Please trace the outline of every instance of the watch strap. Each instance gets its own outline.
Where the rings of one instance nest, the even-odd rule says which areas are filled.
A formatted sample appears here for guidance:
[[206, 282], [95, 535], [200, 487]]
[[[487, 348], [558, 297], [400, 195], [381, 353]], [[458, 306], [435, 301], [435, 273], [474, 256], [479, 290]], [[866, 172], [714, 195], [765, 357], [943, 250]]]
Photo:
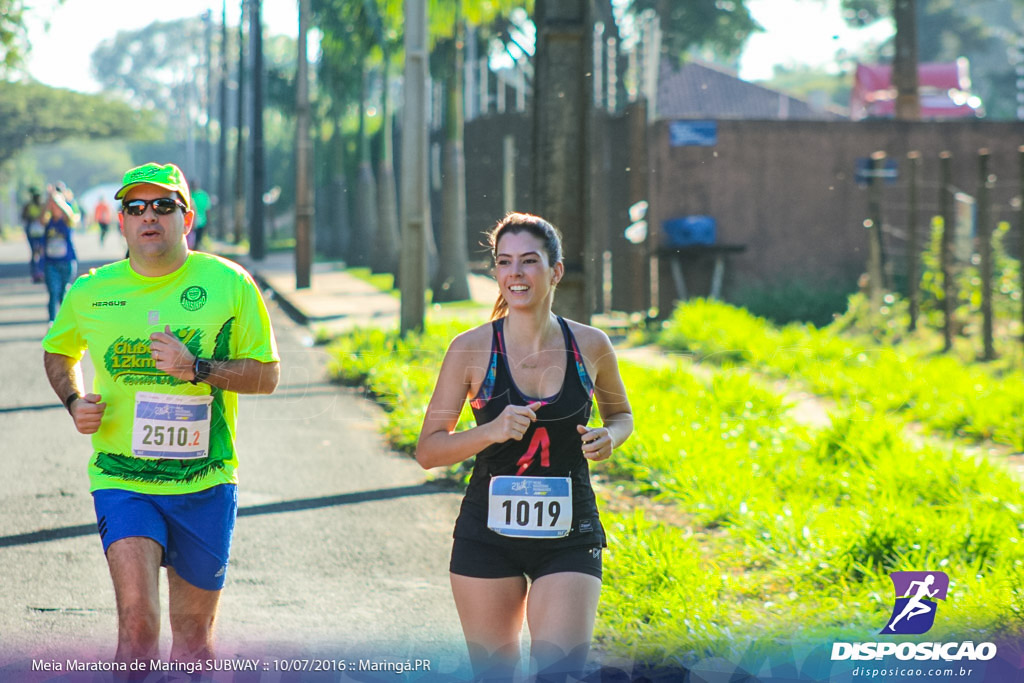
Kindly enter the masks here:
[[212, 370], [212, 365], [209, 360], [200, 358], [197, 356], [193, 363], [194, 378], [189, 382], [194, 385], [206, 380], [209, 376]]

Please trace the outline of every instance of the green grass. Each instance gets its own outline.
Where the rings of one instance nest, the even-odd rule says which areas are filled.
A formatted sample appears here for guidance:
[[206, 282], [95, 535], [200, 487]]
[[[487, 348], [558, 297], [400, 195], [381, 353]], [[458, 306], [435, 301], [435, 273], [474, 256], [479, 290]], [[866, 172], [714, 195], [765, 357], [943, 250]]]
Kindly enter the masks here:
[[792, 322], [808, 322], [819, 326], [831, 323], [836, 316], [846, 310], [848, 297], [851, 293], [851, 287], [847, 284], [837, 281], [830, 282], [810, 281], [800, 278], [794, 278], [770, 284], [741, 289], [732, 298], [740, 305], [758, 316], [766, 318], [778, 324], [784, 324]]
[[[481, 322], [490, 314], [491, 305], [483, 305], [472, 300], [463, 300], [430, 305], [428, 313], [432, 316], [438, 316], [451, 318], [460, 316], [465, 319], [477, 319]], [[381, 291], [385, 292], [397, 298], [401, 298], [401, 291], [394, 288], [394, 275], [390, 273], [374, 273], [368, 268], [349, 268], [345, 271]], [[432, 300], [432, 291], [429, 287], [426, 291], [426, 297], [428, 301]]]
[[400, 298], [400, 291], [394, 288], [394, 275], [390, 273], [373, 273], [370, 268], [358, 267], [346, 268], [346, 272], [367, 283], [379, 290], [388, 293], [397, 298]]
[[790, 325], [780, 328], [741, 309], [719, 302], [696, 300], [679, 305], [658, 339], [666, 349], [693, 354], [701, 360], [729, 367], [739, 364], [789, 379], [798, 380], [815, 393], [875, 412], [897, 415], [920, 423], [947, 436], [962, 437], [977, 441], [988, 439], [1024, 451], [1024, 373], [1008, 365], [965, 363], [953, 355], [936, 354], [934, 347], [920, 344], [882, 345], [838, 334], [830, 328], [819, 329], [809, 325]]
[[[634, 519], [613, 519], [620, 530], [633, 529], [641, 539], [611, 546], [612, 586], [622, 581], [657, 586], [668, 571], [676, 584], [697, 585], [696, 594], [708, 596], [700, 611], [726, 602], [729, 618], [712, 620], [723, 632], [709, 635], [706, 620], [682, 642], [677, 630], [658, 630], [659, 637], [617, 624], [634, 608], [616, 591], [606, 591], [599, 631], [609, 649], [635, 649], [640, 641], [666, 656], [681, 649], [708, 656], [707, 643], [773, 642], [798, 632], [805, 636], [879, 629], [891, 605], [886, 574], [901, 569], [943, 568], [957, 584], [946, 622], [951, 630], [996, 632], [1020, 628], [1019, 599], [1006, 588], [1015, 583], [1024, 556], [1017, 519], [1024, 503], [1018, 484], [1002, 468], [949, 451], [915, 448], [904, 441], [900, 424], [878, 414], [856, 411], [835, 416], [831, 428], [815, 433], [791, 421], [780, 400], [741, 372], [719, 371], [704, 383], [687, 372], [685, 364], [676, 369], [655, 371], [626, 367], [623, 372], [630, 391], [639, 432], [620, 449], [602, 472], [649, 498], [676, 503], [686, 516], [687, 530], [664, 528], [668, 550], [661, 561], [635, 559], [653, 531], [642, 531]], [[719, 565], [709, 574], [705, 561], [694, 565], [691, 535], [704, 534], [704, 553]], [[685, 602], [674, 605], [681, 615], [692, 611]], [[619, 552], [631, 559], [619, 565]], [[654, 575], [623, 577], [623, 572]]]
[[[687, 338], [704, 358], [720, 355], [722, 368], [704, 365], [698, 373], [688, 360], [658, 370], [623, 362], [622, 371], [636, 416], [636, 432], [609, 461], [595, 466], [610, 545], [596, 637], [604, 652], [651, 662], [682, 663], [709, 656], [735, 658], [797, 641], [818, 638], [862, 639], [882, 628], [892, 606], [890, 571], [941, 569], [952, 577], [950, 596], [931, 635], [966, 638], [1024, 633], [1024, 549], [1020, 523], [1024, 505], [1019, 483], [1002, 467], [952, 449], [910, 445], [894, 410], [872, 408], [870, 391], [856, 401], [844, 401], [828, 428], [814, 431], [792, 419], [785, 401], [735, 362], [764, 364], [767, 359], [828, 358], [828, 364], [815, 366], [822, 384], [852, 363], [844, 341], [827, 337], [793, 340], [784, 331], [730, 309], [703, 309], [710, 319], [700, 320], [692, 308], [684, 320], [685, 329], [707, 331]], [[410, 453], [448, 339], [471, 324], [451, 321], [428, 327], [426, 333], [400, 341], [394, 333], [360, 331], [340, 338], [331, 347], [337, 376], [365, 385], [388, 409], [387, 435], [395, 447]], [[748, 338], [777, 342], [773, 348], [746, 344]], [[958, 384], [938, 382], [937, 390], [959, 391]], [[452, 476], [463, 477], [466, 469], [453, 468]], [[857, 352], [880, 355], [875, 348]]]
[[[335, 380], [347, 385], [363, 387], [386, 411], [384, 432], [392, 448], [409, 455], [414, 453], [423, 415], [433, 389], [437, 373], [450, 340], [476, 323], [442, 317], [437, 321], [428, 321], [424, 333], [406, 335], [404, 339], [395, 331], [376, 328], [361, 328], [337, 337], [326, 347], [331, 359], [328, 364], [328, 372]], [[470, 424], [472, 417], [468, 404], [464, 407], [459, 426], [460, 430]], [[457, 466], [450, 471], [454, 474], [464, 469]]]

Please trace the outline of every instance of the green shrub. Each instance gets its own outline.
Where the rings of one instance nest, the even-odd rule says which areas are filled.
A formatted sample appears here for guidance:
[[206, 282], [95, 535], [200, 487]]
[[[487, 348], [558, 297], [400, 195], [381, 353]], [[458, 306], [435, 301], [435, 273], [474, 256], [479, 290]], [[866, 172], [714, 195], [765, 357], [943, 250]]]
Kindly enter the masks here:
[[827, 325], [846, 310], [848, 297], [856, 291], [856, 282], [845, 283], [837, 281], [818, 282], [799, 279], [793, 279], [746, 288], [737, 292], [733, 298], [737, 306], [747, 309], [754, 315], [768, 319], [779, 326], [792, 322], [805, 322], [820, 326]]
[[818, 394], [885, 414], [898, 414], [950, 436], [979, 440], [989, 439], [1024, 451], [1024, 374], [1019, 370], [1006, 370], [975, 363], [965, 363], [952, 356], [935, 356], [911, 346], [885, 346], [838, 334], [834, 329], [792, 324], [780, 329], [744, 310], [719, 302], [692, 299], [677, 306], [658, 339], [667, 350], [694, 353], [699, 359], [728, 366], [741, 363], [758, 370], [801, 382]]

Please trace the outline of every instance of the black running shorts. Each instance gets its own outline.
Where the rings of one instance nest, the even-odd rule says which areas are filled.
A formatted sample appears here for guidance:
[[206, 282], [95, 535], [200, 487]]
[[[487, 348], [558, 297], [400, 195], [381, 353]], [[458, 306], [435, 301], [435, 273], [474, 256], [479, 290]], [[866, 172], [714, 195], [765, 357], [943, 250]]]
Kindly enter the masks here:
[[574, 572], [587, 574], [602, 580], [602, 546], [581, 545], [577, 546], [544, 548], [545, 540], [519, 544], [493, 544], [456, 537], [453, 546], [450, 563], [450, 573], [477, 578], [501, 578], [527, 576], [532, 581], [549, 574], [564, 572]]

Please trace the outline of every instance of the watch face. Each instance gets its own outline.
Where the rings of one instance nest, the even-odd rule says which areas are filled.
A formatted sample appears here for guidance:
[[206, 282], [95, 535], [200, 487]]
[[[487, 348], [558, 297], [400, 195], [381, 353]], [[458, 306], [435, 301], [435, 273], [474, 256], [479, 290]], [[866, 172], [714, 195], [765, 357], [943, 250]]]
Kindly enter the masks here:
[[212, 365], [210, 361], [205, 359], [197, 359], [195, 364], [194, 371], [195, 375], [191, 383], [196, 384], [206, 379], [212, 371]]

